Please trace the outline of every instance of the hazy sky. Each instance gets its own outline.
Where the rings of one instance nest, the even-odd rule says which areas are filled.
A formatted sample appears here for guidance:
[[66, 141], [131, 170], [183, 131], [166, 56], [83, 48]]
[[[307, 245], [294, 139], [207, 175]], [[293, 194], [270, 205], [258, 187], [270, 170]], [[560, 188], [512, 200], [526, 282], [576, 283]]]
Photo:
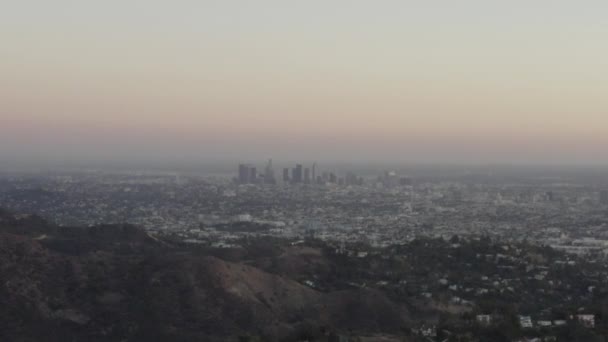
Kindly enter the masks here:
[[252, 160], [273, 155], [276, 159], [409, 160], [503, 162], [608, 162], [608, 1], [560, 0], [492, 1], [485, 0], [433, 1], [244, 0], [240, 1], [80, 0], [0, 0], [0, 158], [61, 159], [133, 159], [142, 160], [238, 159]]

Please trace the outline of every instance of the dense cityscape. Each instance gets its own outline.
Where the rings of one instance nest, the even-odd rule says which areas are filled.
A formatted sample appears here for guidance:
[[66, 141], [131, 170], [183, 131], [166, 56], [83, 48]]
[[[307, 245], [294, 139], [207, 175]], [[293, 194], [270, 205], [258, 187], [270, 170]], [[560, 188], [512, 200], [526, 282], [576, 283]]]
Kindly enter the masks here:
[[271, 159], [261, 174], [251, 165], [242, 163], [234, 174], [204, 176], [193, 174], [138, 172], [111, 173], [95, 171], [74, 173], [26, 174], [4, 174], [0, 180], [0, 201], [7, 208], [18, 212], [36, 214], [60, 225], [94, 225], [104, 223], [131, 223], [160, 234], [178, 234], [189, 242], [224, 244], [244, 236], [269, 236], [296, 239], [312, 236], [326, 241], [365, 242], [377, 246], [406, 243], [418, 237], [441, 237], [447, 239], [455, 235], [466, 237], [487, 236], [505, 241], [525, 241], [550, 246], [572, 253], [586, 253], [608, 249], [608, 186], [591, 182], [582, 175], [577, 178], [539, 177], [533, 174], [506, 177], [466, 172], [433, 177], [423, 176], [417, 177], [393, 171], [366, 172], [365, 178], [352, 172], [319, 171], [315, 162], [310, 169], [299, 164], [291, 169], [284, 167], [281, 179], [276, 180]]
[[[358, 341], [366, 335], [372, 340], [476, 341], [485, 338], [500, 341], [596, 341], [608, 327], [603, 301], [608, 291], [608, 196], [602, 172], [564, 172], [546, 176], [539, 170], [510, 171], [470, 169], [438, 173], [405, 168], [390, 170], [349, 167], [324, 168], [315, 163], [283, 168], [282, 177], [277, 179], [271, 159], [260, 173], [253, 164], [239, 164], [235, 171], [210, 175], [192, 172], [115, 171], [5, 172], [0, 177], [0, 206], [16, 214], [6, 214], [0, 222], [24, 232], [56, 249], [52, 235], [62, 227], [89, 227], [94, 230], [109, 224], [131, 224], [145, 231], [147, 237], [173, 247], [179, 253], [190, 250], [240, 264], [249, 259], [246, 264], [293, 281], [315, 292], [330, 294], [351, 289], [379, 292], [417, 317], [395, 322], [401, 330], [367, 328], [366, 333], [346, 332], [335, 325], [337, 337]], [[278, 337], [264, 330], [257, 335], [272, 341]], [[304, 329], [315, 340], [329, 335]], [[46, 220], [60, 228], [48, 228], [34, 217]], [[380, 335], [368, 335], [377, 329]]]

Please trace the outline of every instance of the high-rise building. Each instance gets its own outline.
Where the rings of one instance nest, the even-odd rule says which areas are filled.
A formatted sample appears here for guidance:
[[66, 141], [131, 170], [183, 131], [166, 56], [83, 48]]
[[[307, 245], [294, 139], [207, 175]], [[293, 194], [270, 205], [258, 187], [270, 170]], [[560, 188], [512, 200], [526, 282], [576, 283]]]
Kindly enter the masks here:
[[329, 176], [329, 182], [332, 183], [337, 183], [338, 180], [336, 175], [334, 173], [330, 173]]
[[274, 171], [272, 164], [272, 159], [269, 159], [264, 174], [264, 183], [269, 184], [275, 184], [276, 182]]
[[312, 168], [312, 181], [315, 182], [316, 182], [317, 177], [316, 172], [317, 164], [315, 163], [317, 162], [313, 163]]
[[295, 168], [293, 169], [292, 174], [292, 182], [295, 183], [302, 183], [303, 179], [303, 168], [301, 164], [297, 164]]
[[348, 172], [345, 177], [345, 185], [349, 186], [358, 185], [359, 185], [359, 178], [354, 173], [350, 172]]
[[239, 166], [238, 181], [239, 184], [246, 184], [250, 183], [250, 179], [251, 173], [250, 168], [251, 170], [251, 166], [247, 164], [240, 164]]
[[257, 173], [257, 169], [255, 167], [251, 167], [249, 168], [250, 174], [249, 183], [256, 183], [257, 181], [258, 176]]
[[283, 171], [283, 182], [287, 183], [288, 182], [290, 181], [289, 172], [289, 168], [284, 168]]
[[310, 174], [310, 170], [309, 168], [305, 168], [304, 171], [304, 182], [305, 184], [309, 184], [311, 183]]
[[399, 184], [399, 177], [398, 177], [396, 172], [394, 171], [384, 171], [384, 174], [380, 177], [380, 181], [383, 185], [384, 186], [388, 188], [392, 188], [398, 186]]

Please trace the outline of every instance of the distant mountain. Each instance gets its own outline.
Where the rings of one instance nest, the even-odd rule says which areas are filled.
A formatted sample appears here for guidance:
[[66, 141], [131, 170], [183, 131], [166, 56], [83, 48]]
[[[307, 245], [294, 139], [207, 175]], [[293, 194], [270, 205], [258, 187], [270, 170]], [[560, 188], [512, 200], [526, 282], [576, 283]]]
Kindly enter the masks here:
[[[227, 261], [200, 250], [196, 250], [183, 246], [173, 246], [148, 235], [143, 229], [129, 225], [111, 225], [86, 228], [54, 226], [35, 216], [20, 216], [0, 209], [0, 341], [240, 341], [255, 340], [272, 341], [327, 340], [340, 334], [399, 333], [409, 325], [408, 310], [376, 290], [356, 289], [323, 292], [294, 279], [296, 275], [281, 271], [270, 273], [233, 257]], [[298, 256], [291, 256], [289, 261], [296, 264]]]

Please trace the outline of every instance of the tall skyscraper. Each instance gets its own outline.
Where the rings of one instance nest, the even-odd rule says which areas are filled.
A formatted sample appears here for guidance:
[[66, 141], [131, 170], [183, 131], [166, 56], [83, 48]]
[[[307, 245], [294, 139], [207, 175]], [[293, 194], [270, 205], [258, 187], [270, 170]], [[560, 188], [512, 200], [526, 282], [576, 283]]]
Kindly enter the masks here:
[[249, 172], [250, 170], [250, 176], [249, 183], [256, 183], [257, 181], [258, 176], [257, 173], [257, 169], [254, 167], [250, 167]]
[[358, 178], [354, 173], [350, 172], [348, 172], [345, 177], [345, 185], [351, 186], [354, 185], [358, 185]]
[[311, 182], [310, 174], [310, 170], [309, 168], [305, 168], [304, 171], [304, 183], [306, 184], [310, 184]]
[[312, 182], [316, 182], [317, 177], [316, 172], [317, 164], [315, 163], [317, 162], [313, 163], [312, 168]]
[[330, 173], [329, 176], [329, 182], [332, 183], [337, 183], [338, 180], [336, 175], [334, 173]]
[[289, 168], [284, 168], [283, 171], [283, 182], [287, 183], [288, 182], [290, 181], [289, 172]]
[[264, 183], [269, 184], [275, 184], [276, 182], [274, 171], [272, 164], [272, 159], [269, 159], [264, 174]]
[[292, 174], [292, 182], [295, 183], [302, 183], [303, 179], [303, 168], [301, 164], [297, 164], [295, 168], [293, 169]]
[[394, 171], [384, 171], [384, 173], [380, 180], [384, 186], [388, 188], [392, 188], [398, 186], [399, 184], [399, 177], [398, 177], [396, 172]]
[[251, 173], [250, 168], [251, 170], [251, 166], [247, 164], [241, 164], [239, 165], [238, 182], [240, 184], [246, 184], [250, 182], [250, 177]]

